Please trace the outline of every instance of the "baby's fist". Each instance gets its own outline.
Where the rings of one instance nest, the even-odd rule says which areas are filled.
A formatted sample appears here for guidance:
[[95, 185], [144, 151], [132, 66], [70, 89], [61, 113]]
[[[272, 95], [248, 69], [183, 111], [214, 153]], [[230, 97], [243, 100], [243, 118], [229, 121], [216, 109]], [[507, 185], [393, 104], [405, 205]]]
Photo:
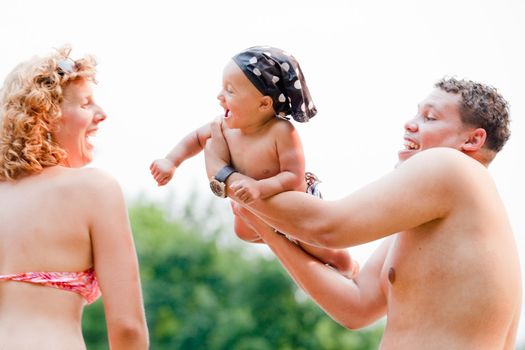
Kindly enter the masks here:
[[162, 158], [160, 159], [154, 160], [150, 166], [150, 170], [152, 175], [157, 182], [158, 186], [162, 186], [166, 184], [170, 181], [173, 176], [176, 167], [173, 162], [166, 158]]

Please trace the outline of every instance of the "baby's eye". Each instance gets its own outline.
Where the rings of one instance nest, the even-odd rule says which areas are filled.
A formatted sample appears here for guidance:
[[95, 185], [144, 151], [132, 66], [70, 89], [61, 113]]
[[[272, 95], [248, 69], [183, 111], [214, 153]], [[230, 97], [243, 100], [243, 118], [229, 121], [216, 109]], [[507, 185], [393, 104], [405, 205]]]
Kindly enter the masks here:
[[231, 94], [232, 92], [233, 94], [233, 89], [231, 85], [232, 84], [226, 84], [225, 88], [224, 88], [226, 92]]

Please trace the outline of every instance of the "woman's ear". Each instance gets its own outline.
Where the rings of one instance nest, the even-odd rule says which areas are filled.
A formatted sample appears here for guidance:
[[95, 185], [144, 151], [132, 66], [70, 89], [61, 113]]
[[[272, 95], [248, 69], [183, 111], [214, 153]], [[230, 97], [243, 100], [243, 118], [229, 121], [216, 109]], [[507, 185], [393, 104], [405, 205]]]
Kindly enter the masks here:
[[261, 111], [266, 112], [273, 110], [273, 101], [271, 97], [269, 96], [263, 96], [260, 101], [260, 105], [259, 107]]
[[477, 128], [469, 133], [469, 135], [467, 139], [462, 146], [462, 150], [468, 152], [477, 151], [481, 149], [484, 145], [486, 140], [487, 134], [485, 129], [481, 128]]

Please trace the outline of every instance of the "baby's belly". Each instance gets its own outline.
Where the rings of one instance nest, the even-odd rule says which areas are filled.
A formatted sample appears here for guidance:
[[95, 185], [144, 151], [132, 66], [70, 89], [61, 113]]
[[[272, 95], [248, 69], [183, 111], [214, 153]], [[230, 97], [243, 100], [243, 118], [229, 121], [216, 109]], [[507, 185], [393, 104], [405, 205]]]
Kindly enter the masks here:
[[[237, 170], [242, 174], [252, 178], [256, 180], [261, 180], [270, 178], [276, 176], [281, 173], [278, 161], [274, 159], [270, 159], [267, 157], [251, 157], [247, 159], [243, 157], [240, 159], [234, 159], [232, 155], [232, 163], [236, 170]], [[293, 190], [302, 191], [306, 191], [306, 183], [304, 180], [304, 174], [300, 175], [303, 180], [300, 185]]]

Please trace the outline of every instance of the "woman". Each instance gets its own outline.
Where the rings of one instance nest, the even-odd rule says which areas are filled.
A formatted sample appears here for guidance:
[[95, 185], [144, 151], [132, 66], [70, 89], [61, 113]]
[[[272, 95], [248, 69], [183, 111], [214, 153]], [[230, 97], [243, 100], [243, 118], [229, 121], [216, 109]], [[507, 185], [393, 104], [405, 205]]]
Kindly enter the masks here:
[[95, 103], [92, 89], [95, 82], [95, 62], [91, 57], [75, 60], [69, 58], [70, 48], [63, 48], [48, 57], [33, 59], [18, 66], [8, 75], [0, 94], [0, 349], [85, 349], [81, 328], [82, 308], [103, 295], [110, 349], [144, 349], [148, 347], [148, 336], [143, 307], [137, 259], [122, 192], [116, 180], [99, 170], [81, 167], [92, 161], [93, 147], [90, 139], [95, 136], [100, 123], [106, 119], [103, 109]]

